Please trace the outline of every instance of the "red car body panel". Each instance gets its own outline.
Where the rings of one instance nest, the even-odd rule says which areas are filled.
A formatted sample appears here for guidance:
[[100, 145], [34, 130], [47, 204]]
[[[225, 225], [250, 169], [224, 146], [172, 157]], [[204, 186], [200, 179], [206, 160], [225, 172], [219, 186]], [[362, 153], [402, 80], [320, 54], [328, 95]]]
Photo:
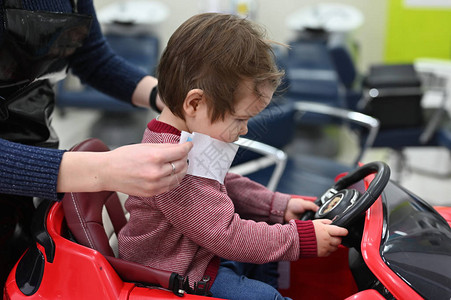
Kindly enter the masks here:
[[349, 268], [348, 255], [348, 248], [340, 246], [337, 251], [333, 252], [330, 256], [321, 258], [309, 258], [301, 259], [290, 264], [290, 288], [280, 290], [282, 295], [294, 299], [299, 299], [340, 300], [359, 292]]
[[451, 227], [451, 208], [449, 207], [439, 206], [435, 206], [434, 208], [448, 223]]
[[412, 288], [390, 269], [382, 259], [380, 255], [380, 249], [383, 224], [383, 219], [382, 202], [379, 197], [366, 213], [365, 224], [361, 246], [362, 255], [368, 267], [396, 299], [410, 299], [408, 300], [423, 299]]
[[[24, 295], [17, 286], [15, 279], [17, 264], [10, 274], [5, 285], [5, 292], [4, 299], [110, 299], [181, 299], [170, 291], [154, 288], [141, 287], [131, 283], [123, 282], [105, 258], [97, 251], [72, 242], [62, 236], [64, 215], [61, 203], [56, 203], [51, 207], [47, 219], [47, 229], [56, 246], [54, 261], [51, 263], [46, 260], [43, 279], [38, 291], [30, 296]], [[215, 299], [186, 294], [182, 299]], [[45, 256], [45, 250], [39, 245], [37, 246]]]
[[369, 300], [367, 299], [376, 300], [384, 300], [386, 299], [375, 290], [371, 289], [368, 290], [365, 290], [351, 296], [345, 299], [346, 300]]

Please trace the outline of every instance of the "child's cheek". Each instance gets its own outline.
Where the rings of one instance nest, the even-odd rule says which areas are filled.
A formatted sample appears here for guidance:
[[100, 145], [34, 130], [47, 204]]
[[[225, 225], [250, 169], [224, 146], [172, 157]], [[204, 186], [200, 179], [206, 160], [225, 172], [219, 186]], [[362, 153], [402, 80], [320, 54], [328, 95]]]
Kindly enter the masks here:
[[234, 121], [230, 123], [229, 122], [228, 126], [225, 126], [225, 130], [220, 134], [220, 140], [230, 143], [236, 141], [238, 136], [239, 136], [240, 130], [240, 128], [238, 122]]

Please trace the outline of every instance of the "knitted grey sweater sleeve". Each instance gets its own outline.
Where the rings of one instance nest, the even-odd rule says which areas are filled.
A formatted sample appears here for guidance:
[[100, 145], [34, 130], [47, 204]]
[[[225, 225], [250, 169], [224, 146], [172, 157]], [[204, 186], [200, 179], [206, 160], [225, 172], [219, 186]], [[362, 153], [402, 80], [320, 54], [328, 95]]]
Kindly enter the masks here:
[[56, 201], [60, 200], [62, 195], [56, 192], [58, 173], [64, 150], [51, 149], [29, 146], [15, 143], [0, 139], [0, 193], [44, 198]]

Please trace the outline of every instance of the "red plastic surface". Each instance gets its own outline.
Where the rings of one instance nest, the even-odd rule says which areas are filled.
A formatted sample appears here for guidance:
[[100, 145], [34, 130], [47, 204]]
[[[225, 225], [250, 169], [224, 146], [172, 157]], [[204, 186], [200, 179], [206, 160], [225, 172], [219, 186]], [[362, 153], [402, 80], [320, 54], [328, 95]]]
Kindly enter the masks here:
[[337, 251], [333, 252], [330, 256], [322, 258], [315, 258], [301, 259], [295, 262], [291, 262], [290, 267], [290, 287], [286, 290], [280, 290], [282, 295], [294, 299], [336, 300], [343, 299], [359, 291], [358, 290], [348, 266], [348, 249], [344, 247], [340, 247]]
[[[419, 299], [423, 299], [406, 283], [389, 268], [382, 259], [380, 255], [380, 248], [383, 224], [383, 216], [382, 201], [380, 197], [379, 197], [366, 213], [365, 224], [361, 245], [362, 255], [367, 265], [372, 272], [396, 299], [407, 299], [412, 300]], [[374, 176], [366, 178], [374, 179]], [[368, 179], [366, 179], [366, 183], [368, 184]]]
[[[118, 299], [122, 289], [123, 283], [103, 256], [96, 251], [71, 242], [60, 235], [62, 228], [63, 213], [61, 204], [57, 203], [50, 210], [47, 222], [47, 228], [50, 235], [54, 241], [56, 246], [55, 254], [53, 263], [46, 262], [44, 269], [44, 273], [43, 280], [37, 292], [29, 298], [23, 295], [17, 287], [15, 281], [15, 267], [8, 278], [6, 285], [8, 293], [12, 299], [32, 299], [34, 298], [55, 299], [59, 298], [64, 299]], [[45, 256], [45, 252], [39, 244], [38, 247]]]
[[[61, 203], [56, 203], [51, 207], [47, 220], [47, 229], [56, 246], [55, 255], [53, 263], [46, 261], [44, 271], [43, 280], [37, 292], [29, 297], [22, 294], [16, 285], [15, 278], [16, 265], [10, 274], [5, 285], [5, 292], [4, 299], [53, 299], [148, 299], [181, 299], [169, 291], [153, 288], [138, 287], [132, 283], [123, 282], [103, 256], [98, 252], [70, 241], [61, 236], [64, 216]], [[213, 299], [200, 296], [186, 295], [182, 299]], [[41, 252], [45, 254], [43, 247], [38, 245]]]
[[434, 209], [436, 209], [439, 213], [448, 223], [451, 227], [451, 207], [437, 206], [435, 206]]
[[371, 289], [369, 290], [365, 290], [360, 292], [345, 299], [346, 300], [385, 300], [385, 298], [379, 293], [375, 290]]

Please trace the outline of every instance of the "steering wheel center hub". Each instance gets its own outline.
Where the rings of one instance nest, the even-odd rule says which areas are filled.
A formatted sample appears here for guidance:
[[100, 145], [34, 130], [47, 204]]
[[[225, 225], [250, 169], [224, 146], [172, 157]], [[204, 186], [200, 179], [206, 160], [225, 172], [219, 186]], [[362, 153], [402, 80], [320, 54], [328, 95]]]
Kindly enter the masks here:
[[337, 216], [342, 214], [353, 205], [360, 195], [359, 191], [352, 189], [344, 189], [333, 195], [328, 199], [326, 201], [320, 208], [317, 213], [317, 218], [323, 218], [332, 219]]

